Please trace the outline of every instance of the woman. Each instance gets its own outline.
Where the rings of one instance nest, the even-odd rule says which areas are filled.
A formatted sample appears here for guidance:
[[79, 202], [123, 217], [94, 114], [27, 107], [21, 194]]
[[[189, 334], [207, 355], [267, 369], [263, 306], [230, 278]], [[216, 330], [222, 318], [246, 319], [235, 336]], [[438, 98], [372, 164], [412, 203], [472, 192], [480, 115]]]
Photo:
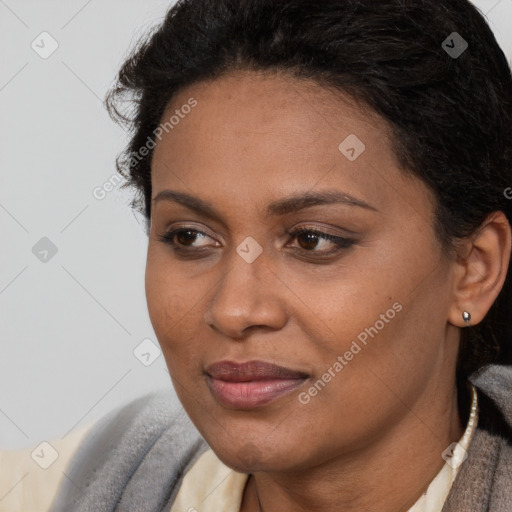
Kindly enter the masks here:
[[[117, 164], [136, 191], [134, 203], [149, 221], [146, 290], [149, 313], [184, 412], [171, 413], [165, 394], [145, 397], [103, 419], [81, 445], [53, 510], [266, 512], [273, 511], [512, 511], [512, 403], [510, 282], [512, 154], [512, 80], [507, 61], [479, 12], [467, 1], [371, 0], [182, 0], [172, 7], [161, 26], [128, 57], [106, 102], [112, 115], [132, 128], [132, 139]], [[134, 110], [122, 111], [125, 100], [133, 101]]]

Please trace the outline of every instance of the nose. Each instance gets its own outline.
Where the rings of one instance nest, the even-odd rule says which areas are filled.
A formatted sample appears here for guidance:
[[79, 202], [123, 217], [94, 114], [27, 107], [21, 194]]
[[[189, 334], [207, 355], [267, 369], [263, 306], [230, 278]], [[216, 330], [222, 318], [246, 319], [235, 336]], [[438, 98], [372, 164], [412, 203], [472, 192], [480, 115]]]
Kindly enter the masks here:
[[285, 306], [285, 287], [271, 268], [264, 253], [251, 263], [247, 262], [233, 250], [225, 273], [220, 280], [204, 314], [204, 320], [209, 327], [226, 336], [235, 339], [242, 339], [255, 329], [260, 328], [264, 330], [278, 330], [283, 328], [287, 320], [287, 310]]

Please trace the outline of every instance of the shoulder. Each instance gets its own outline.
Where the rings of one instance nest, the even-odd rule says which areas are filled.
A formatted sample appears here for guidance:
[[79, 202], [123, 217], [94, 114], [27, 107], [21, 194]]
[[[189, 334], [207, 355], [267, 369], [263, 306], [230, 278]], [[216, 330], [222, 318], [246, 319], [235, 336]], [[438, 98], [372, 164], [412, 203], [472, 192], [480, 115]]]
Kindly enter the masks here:
[[457, 512], [461, 510], [504, 512], [512, 511], [512, 367], [493, 365], [477, 375], [473, 376], [471, 380], [478, 390], [478, 424], [467, 452], [467, 457], [462, 463], [442, 512]]
[[22, 449], [10, 450], [0, 450], [0, 503], [0, 511], [47, 511], [50, 506], [63, 479], [63, 472], [68, 466], [76, 450], [93, 424], [88, 424], [72, 431], [63, 438], [45, 440]]
[[476, 374], [471, 379], [477, 386], [492, 393], [504, 394], [500, 392], [512, 391], [512, 366], [508, 365], [490, 365], [484, 369], [481, 373]]
[[143, 396], [113, 411], [99, 421], [90, 431], [75, 453], [53, 506], [50, 512], [58, 512], [68, 510], [81, 511], [98, 510], [105, 511], [116, 510], [160, 510], [172, 501], [183, 475], [200, 454], [209, 447], [195, 428], [183, 409], [174, 409], [171, 392], [166, 390]]
[[[502, 430], [504, 435], [510, 434], [512, 430], [512, 366], [498, 365], [493, 365], [488, 367], [482, 372], [471, 379], [474, 384], [479, 390], [479, 394], [482, 398], [484, 412], [492, 413], [488, 410], [492, 408], [496, 414], [500, 417]], [[486, 424], [484, 415], [482, 424]], [[499, 423], [496, 418], [492, 423]]]

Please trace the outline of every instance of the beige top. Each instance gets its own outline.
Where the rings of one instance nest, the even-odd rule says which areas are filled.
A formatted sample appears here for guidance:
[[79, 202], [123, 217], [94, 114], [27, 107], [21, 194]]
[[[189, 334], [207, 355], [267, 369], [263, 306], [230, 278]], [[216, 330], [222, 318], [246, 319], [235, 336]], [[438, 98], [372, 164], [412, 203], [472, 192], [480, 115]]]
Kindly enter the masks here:
[[[223, 464], [211, 449], [201, 455], [192, 467], [186, 474], [170, 512], [239, 512], [241, 506], [244, 489], [249, 475], [244, 473], [238, 473]], [[466, 453], [478, 421], [478, 405], [476, 388], [472, 387], [472, 401], [471, 412], [465, 432], [458, 443], [453, 443], [442, 453], [446, 463], [430, 484], [426, 491], [407, 512], [440, 512], [445, 502], [460, 466], [467, 457]]]
[[61, 481], [65, 476], [65, 471], [73, 455], [92, 424], [73, 431], [63, 438], [49, 442], [44, 441], [36, 446], [22, 450], [0, 451], [0, 512], [44, 512], [48, 511]]

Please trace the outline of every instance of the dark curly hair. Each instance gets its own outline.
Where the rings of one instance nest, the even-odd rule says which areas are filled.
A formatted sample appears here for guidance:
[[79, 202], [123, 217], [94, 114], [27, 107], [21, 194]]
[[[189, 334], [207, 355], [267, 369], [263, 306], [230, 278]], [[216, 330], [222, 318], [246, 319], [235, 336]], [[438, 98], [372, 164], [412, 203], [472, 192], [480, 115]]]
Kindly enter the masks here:
[[[436, 230], [440, 243], [450, 252], [455, 246], [455, 241], [473, 234], [490, 213], [502, 210], [512, 224], [511, 202], [504, 193], [512, 184], [512, 76], [507, 60], [481, 13], [468, 0], [179, 0], [168, 12], [163, 22], [140, 41], [123, 65], [116, 82], [107, 95], [106, 106], [114, 119], [131, 129], [132, 137], [126, 149], [117, 159], [117, 169], [136, 190], [132, 206], [140, 210], [149, 223], [151, 211], [151, 148], [144, 158], [133, 158], [148, 142], [161, 122], [165, 108], [177, 92], [198, 81], [214, 79], [228, 72], [250, 70], [286, 72], [297, 78], [311, 79], [322, 85], [337, 88], [376, 111], [391, 127], [395, 154], [404, 170], [417, 176], [434, 192], [436, 199]], [[487, 364], [511, 364], [512, 311], [511, 279], [509, 270], [505, 284], [492, 308], [480, 324], [462, 330], [457, 372], [459, 385]], [[459, 34], [469, 45], [460, 56], [450, 52]]]

